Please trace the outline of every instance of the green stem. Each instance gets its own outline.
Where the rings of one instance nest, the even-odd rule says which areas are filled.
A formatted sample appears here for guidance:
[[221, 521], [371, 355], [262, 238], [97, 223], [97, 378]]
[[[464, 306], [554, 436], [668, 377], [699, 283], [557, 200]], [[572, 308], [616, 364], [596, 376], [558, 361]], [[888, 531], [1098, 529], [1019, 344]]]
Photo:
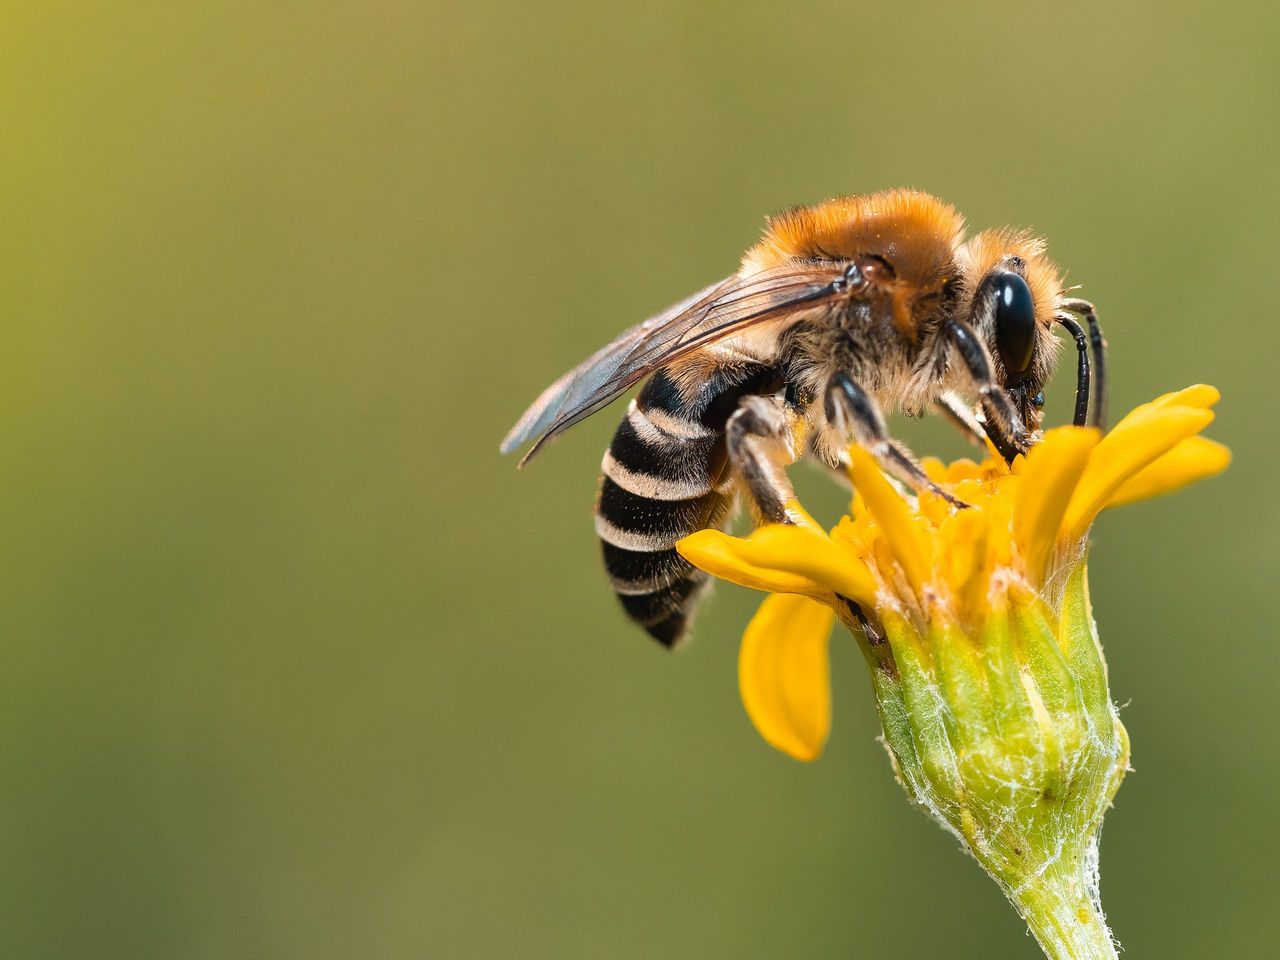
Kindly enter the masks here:
[[1085, 857], [1061, 861], [1052, 865], [1041, 874], [1006, 892], [1049, 960], [1117, 960], [1117, 950], [1100, 908], [1095, 887], [1091, 887], [1090, 878], [1096, 859], [1096, 847]]

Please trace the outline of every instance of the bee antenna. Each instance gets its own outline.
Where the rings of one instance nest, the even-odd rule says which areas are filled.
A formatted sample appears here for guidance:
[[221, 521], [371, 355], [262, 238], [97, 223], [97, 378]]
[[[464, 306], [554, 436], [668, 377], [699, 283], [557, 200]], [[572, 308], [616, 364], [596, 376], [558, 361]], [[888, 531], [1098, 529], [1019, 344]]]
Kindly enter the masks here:
[[1105, 430], [1107, 398], [1106, 357], [1107, 343], [1099, 323], [1095, 306], [1091, 302], [1079, 299], [1067, 299], [1061, 304], [1064, 309], [1084, 318], [1093, 355], [1093, 367], [1094, 393], [1090, 424]]

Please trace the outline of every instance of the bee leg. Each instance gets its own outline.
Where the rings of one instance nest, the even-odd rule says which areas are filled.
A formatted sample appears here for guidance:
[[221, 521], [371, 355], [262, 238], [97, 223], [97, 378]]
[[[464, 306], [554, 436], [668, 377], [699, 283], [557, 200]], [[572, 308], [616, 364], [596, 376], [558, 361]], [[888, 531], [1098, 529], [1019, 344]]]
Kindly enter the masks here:
[[775, 398], [752, 395], [742, 398], [734, 413], [728, 419], [725, 430], [727, 450], [731, 463], [749, 491], [755, 511], [764, 523], [795, 523], [801, 517], [791, 510], [796, 501], [794, 490], [786, 474], [786, 467], [796, 459], [790, 425], [780, 401]]
[[1095, 391], [1093, 401], [1093, 412], [1090, 425], [1105, 429], [1107, 398], [1107, 386], [1105, 352], [1107, 344], [1099, 324], [1095, 306], [1091, 302], [1080, 299], [1067, 299], [1061, 303], [1065, 309], [1084, 317], [1088, 330], [1093, 353]]
[[970, 443], [985, 449], [988, 438], [983, 426], [974, 415], [970, 407], [954, 394], [944, 393], [935, 402], [935, 406], [945, 419], [958, 429]]
[[986, 419], [985, 430], [1002, 457], [1010, 464], [1017, 455], [1027, 452], [1031, 444], [1031, 437], [1016, 408], [1008, 395], [994, 379], [992, 364], [986, 348], [971, 327], [953, 319], [948, 321], [944, 331], [948, 340], [955, 345], [963, 362], [974, 382]]
[[954, 507], [964, 508], [969, 505], [954, 497], [931, 480], [907, 450], [889, 437], [884, 417], [871, 397], [843, 371], [833, 376], [827, 386], [825, 398], [825, 413], [830, 423], [870, 452], [884, 468], [916, 491], [926, 490], [942, 498]]
[[851, 462], [846, 450], [837, 451], [835, 463], [830, 461], [831, 453], [824, 444], [819, 443], [816, 437], [811, 440], [808, 451], [811, 461], [826, 471], [837, 485], [850, 492], [854, 489], [849, 474]]

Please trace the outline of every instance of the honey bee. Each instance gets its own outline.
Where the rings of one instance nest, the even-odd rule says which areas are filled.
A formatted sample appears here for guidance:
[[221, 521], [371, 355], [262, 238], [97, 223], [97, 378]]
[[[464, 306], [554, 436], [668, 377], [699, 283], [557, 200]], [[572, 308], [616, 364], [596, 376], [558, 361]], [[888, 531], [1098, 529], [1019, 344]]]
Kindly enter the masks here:
[[936, 408], [978, 444], [988, 441], [1009, 462], [1040, 438], [1044, 386], [1053, 368], [1059, 325], [1074, 339], [1078, 357], [1074, 423], [1102, 425], [1105, 401], [1104, 342], [1093, 304], [1069, 297], [1040, 237], [1010, 229], [986, 230], [966, 240], [964, 218], [950, 205], [920, 191], [894, 190], [799, 207], [773, 217], [734, 273], [627, 331], [548, 387], [502, 441], [503, 453], [534, 440], [522, 464], [552, 439], [647, 379], [630, 405], [604, 456], [595, 519], [608, 577], [629, 617], [668, 648], [683, 639], [707, 577], [676, 553], [675, 542], [697, 530], [726, 525], [740, 500], [745, 500], [759, 522], [795, 522], [786, 468], [804, 455], [839, 470], [853, 440], [908, 487], [942, 496], [957, 510], [966, 506], [929, 480], [910, 451], [888, 434], [884, 414], [897, 410], [915, 416]]

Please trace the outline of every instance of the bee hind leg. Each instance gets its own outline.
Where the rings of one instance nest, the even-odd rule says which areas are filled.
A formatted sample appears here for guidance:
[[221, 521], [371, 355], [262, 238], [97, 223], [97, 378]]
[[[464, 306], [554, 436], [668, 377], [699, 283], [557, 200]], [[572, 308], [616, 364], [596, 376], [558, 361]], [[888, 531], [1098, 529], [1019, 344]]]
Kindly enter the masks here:
[[781, 400], [773, 397], [750, 395], [742, 399], [734, 413], [728, 419], [725, 430], [727, 451], [734, 470], [745, 486], [758, 519], [766, 523], [795, 523], [802, 517], [795, 511], [796, 497], [785, 468], [796, 460], [792, 431]]
[[889, 436], [883, 415], [871, 397], [844, 372], [833, 375], [827, 387], [825, 398], [825, 412], [829, 421], [873, 455], [884, 469], [918, 492], [926, 490], [942, 498], [953, 507], [964, 508], [968, 505], [941, 488], [928, 477], [909, 451]]

